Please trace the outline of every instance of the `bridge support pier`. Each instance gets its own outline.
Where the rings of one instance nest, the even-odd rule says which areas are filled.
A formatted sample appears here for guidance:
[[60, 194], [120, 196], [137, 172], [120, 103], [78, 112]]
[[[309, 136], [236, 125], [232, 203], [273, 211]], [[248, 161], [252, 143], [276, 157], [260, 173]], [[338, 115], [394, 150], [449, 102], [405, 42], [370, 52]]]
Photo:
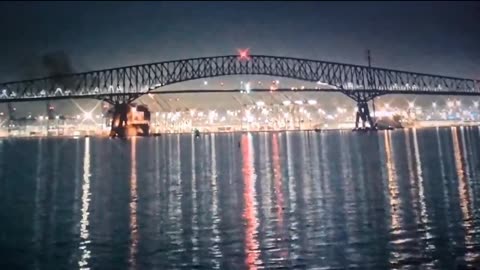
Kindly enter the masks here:
[[[373, 101], [374, 98], [381, 95], [380, 93], [373, 91], [354, 90], [356, 91], [348, 91], [342, 92], [352, 99], [357, 103], [357, 108], [355, 124], [355, 130], [359, 130], [361, 129], [364, 130], [368, 128], [364, 125], [368, 122], [370, 130], [377, 130], [376, 125], [370, 114], [370, 110], [368, 104], [369, 101]], [[360, 119], [362, 122], [362, 128], [359, 127]]]
[[[111, 118], [110, 137], [117, 137], [124, 138], [132, 135], [136, 135], [136, 132], [133, 130], [129, 129], [129, 116], [132, 108], [131, 103], [136, 99], [142, 95], [140, 94], [118, 94], [120, 95], [106, 96], [98, 96], [97, 98], [112, 105], [114, 107], [108, 110], [108, 106], [103, 106], [102, 110], [105, 110], [104, 115], [109, 115], [111, 112], [112, 120]], [[135, 134], [129, 134], [133, 132]]]
[[130, 105], [127, 103], [115, 103], [114, 105], [112, 119], [110, 135], [110, 137], [118, 137], [125, 138], [127, 135], [128, 130], [127, 129], [128, 119], [128, 115], [130, 111]]
[[355, 129], [358, 129], [359, 127], [359, 121], [361, 118], [362, 122], [362, 128], [365, 129], [365, 124], [368, 120], [369, 125], [371, 129], [375, 128], [375, 126], [372, 119], [370, 115], [369, 107], [367, 102], [357, 102], [357, 108], [355, 125]]

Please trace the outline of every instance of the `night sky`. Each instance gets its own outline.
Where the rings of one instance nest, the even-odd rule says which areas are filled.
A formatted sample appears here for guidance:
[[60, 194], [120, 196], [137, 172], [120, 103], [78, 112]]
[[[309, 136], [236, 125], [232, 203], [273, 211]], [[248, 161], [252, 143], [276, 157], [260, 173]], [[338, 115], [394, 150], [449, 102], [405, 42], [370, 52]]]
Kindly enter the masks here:
[[301, 2], [133, 2], [13, 3], [0, 2], [0, 31], [0, 81], [9, 81], [48, 74], [42, 64], [42, 56], [53, 51], [63, 51], [70, 58], [75, 72], [183, 58], [235, 54], [238, 48], [250, 48], [252, 54], [261, 54], [307, 58], [365, 65], [365, 52], [368, 47], [372, 51], [373, 65], [397, 69], [480, 79], [480, 3], [469, 2]]

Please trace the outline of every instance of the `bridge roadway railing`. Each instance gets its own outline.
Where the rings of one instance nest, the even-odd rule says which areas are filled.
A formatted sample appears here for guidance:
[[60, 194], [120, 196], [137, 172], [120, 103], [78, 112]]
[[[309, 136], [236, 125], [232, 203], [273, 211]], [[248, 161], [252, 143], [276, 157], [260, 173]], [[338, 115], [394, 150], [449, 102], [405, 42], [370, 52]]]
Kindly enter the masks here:
[[329, 91], [341, 92], [355, 99], [359, 97], [358, 93], [372, 93], [369, 97], [387, 94], [426, 94], [449, 95], [480, 95], [480, 81], [478, 80], [402, 71], [381, 68], [296, 58], [259, 55], [251, 55], [248, 60], [240, 59], [237, 55], [221, 56], [185, 59], [138, 65], [50, 77], [20, 81], [0, 83], [0, 102], [4, 102], [88, 97], [113, 101], [113, 97], [128, 96], [130, 100], [168, 85], [198, 79], [234, 75], [263, 75], [288, 78], [330, 85]]

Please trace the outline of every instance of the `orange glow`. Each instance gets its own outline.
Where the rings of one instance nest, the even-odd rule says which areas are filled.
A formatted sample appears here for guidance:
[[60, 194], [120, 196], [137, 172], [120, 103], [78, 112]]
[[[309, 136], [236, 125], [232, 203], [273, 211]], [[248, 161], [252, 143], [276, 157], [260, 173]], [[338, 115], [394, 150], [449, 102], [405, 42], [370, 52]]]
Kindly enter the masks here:
[[246, 222], [245, 240], [246, 242], [246, 264], [248, 269], [255, 270], [257, 269], [256, 263], [259, 259], [258, 248], [259, 250], [259, 244], [256, 238], [258, 225], [258, 221], [256, 208], [255, 179], [256, 176], [253, 164], [254, 162], [253, 147], [250, 135], [243, 134], [241, 141], [242, 141], [241, 145], [243, 165], [242, 168], [244, 183], [244, 197], [245, 207], [243, 217]]
[[391, 136], [391, 132], [384, 132], [385, 136], [386, 162], [387, 167], [388, 179], [388, 186], [390, 197], [391, 214], [392, 222], [392, 229], [395, 230], [400, 228], [400, 216], [398, 212], [398, 208], [400, 204], [399, 197], [399, 191], [396, 178], [396, 172], [395, 163], [393, 157]]
[[[385, 132], [386, 165], [387, 165], [388, 181], [388, 187], [390, 198], [391, 224], [391, 230], [392, 234], [398, 234], [401, 230], [401, 225], [399, 212], [398, 208], [400, 205], [399, 195], [399, 191], [396, 179], [395, 170], [395, 165], [393, 157], [391, 137], [391, 132]], [[400, 259], [400, 253], [395, 249], [390, 252], [390, 264], [397, 264]]]
[[131, 168], [130, 191], [131, 198], [130, 203], [130, 229], [131, 233], [130, 246], [129, 261], [132, 268], [135, 269], [136, 267], [136, 256], [138, 243], [137, 210], [137, 200], [138, 196], [137, 191], [137, 183], [136, 160], [136, 139], [134, 136], [131, 141]]
[[457, 133], [457, 128], [452, 128], [453, 145], [456, 170], [458, 178], [460, 202], [464, 220], [471, 220], [471, 214], [468, 207], [469, 203], [469, 199], [468, 186], [464, 175], [465, 169], [465, 164], [463, 163], [461, 150], [460, 146], [460, 142]]
[[[137, 125], [145, 124], [149, 124], [149, 120], [145, 120], [145, 116], [143, 111], [138, 111], [138, 106], [137, 108], [129, 106], [127, 114], [126, 125], [127, 126], [123, 126], [126, 123], [122, 123], [122, 127], [124, 129], [126, 137], [132, 137], [140, 135], [143, 135], [143, 130]], [[121, 117], [119, 114], [115, 114], [112, 123], [113, 127], [120, 127], [121, 121]]]
[[[460, 206], [462, 211], [463, 219], [463, 225], [465, 232], [464, 240], [467, 247], [470, 247], [474, 245], [471, 228], [473, 227], [473, 219], [471, 210], [469, 189], [467, 181], [464, 174], [466, 171], [465, 161], [462, 158], [460, 143], [457, 133], [457, 128], [452, 128], [454, 154], [456, 169], [458, 177], [458, 189], [460, 200]], [[469, 262], [475, 261], [476, 255], [470, 251], [466, 253], [465, 260]]]

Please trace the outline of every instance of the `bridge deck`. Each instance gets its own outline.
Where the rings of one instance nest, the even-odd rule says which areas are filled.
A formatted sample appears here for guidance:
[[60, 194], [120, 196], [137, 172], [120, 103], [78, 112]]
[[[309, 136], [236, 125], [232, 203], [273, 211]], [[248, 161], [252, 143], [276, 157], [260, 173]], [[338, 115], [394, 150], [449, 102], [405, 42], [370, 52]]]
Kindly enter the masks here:
[[[93, 98], [111, 101], [119, 97], [127, 97], [128, 101], [133, 100], [144, 94], [155, 92], [168, 93], [160, 89], [166, 86], [191, 80], [221, 76], [242, 75], [262, 75], [288, 78], [329, 85], [328, 89], [308, 89], [308, 91], [340, 92], [354, 99], [364, 98], [369, 99], [373, 97], [388, 94], [422, 94], [445, 95], [480, 95], [480, 81], [478, 80], [403, 71], [381, 68], [296, 58], [259, 55], [251, 55], [248, 61], [240, 59], [235, 55], [208, 57], [176, 60], [123, 67], [51, 77], [4, 83], [0, 83], [0, 102], [10, 102], [78, 98]], [[237, 91], [239, 90], [188, 90], [192, 92]]]

